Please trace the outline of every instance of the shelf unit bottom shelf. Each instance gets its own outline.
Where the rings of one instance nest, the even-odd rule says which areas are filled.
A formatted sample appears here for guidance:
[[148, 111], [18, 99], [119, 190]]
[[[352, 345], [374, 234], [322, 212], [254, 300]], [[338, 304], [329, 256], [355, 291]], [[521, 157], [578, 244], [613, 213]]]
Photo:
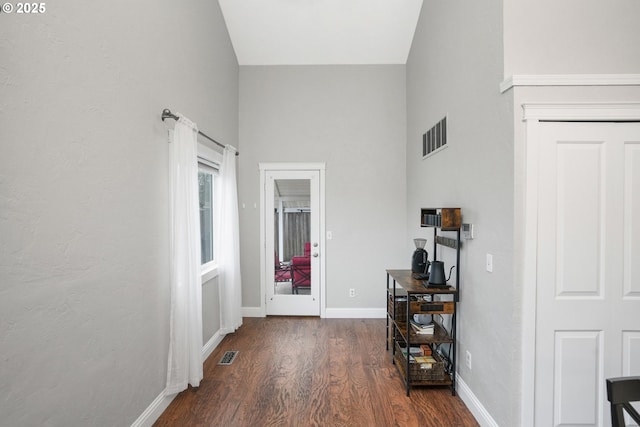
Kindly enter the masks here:
[[[452, 381], [450, 376], [446, 371], [444, 374], [444, 379], [440, 380], [411, 380], [409, 383], [410, 386], [452, 386]], [[404, 361], [402, 360], [396, 355], [394, 358], [394, 363], [400, 372], [403, 380], [404, 380], [406, 384], [407, 376], [405, 370]]]

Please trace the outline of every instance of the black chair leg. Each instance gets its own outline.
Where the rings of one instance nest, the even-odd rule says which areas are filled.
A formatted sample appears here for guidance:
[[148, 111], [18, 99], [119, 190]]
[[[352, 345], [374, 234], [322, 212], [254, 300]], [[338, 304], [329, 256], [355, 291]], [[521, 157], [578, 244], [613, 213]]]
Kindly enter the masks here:
[[619, 378], [606, 379], [607, 391], [607, 397], [611, 404], [612, 427], [624, 427], [624, 410], [636, 423], [640, 424], [640, 414], [631, 406], [630, 402], [635, 402], [640, 401], [640, 377], [623, 377]]

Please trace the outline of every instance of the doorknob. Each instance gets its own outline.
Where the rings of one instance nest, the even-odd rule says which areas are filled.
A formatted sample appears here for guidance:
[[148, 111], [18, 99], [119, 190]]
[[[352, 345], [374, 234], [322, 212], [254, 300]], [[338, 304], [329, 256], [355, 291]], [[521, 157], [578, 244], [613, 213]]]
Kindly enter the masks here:
[[312, 254], [313, 257], [317, 257], [320, 255], [316, 252]]
[[318, 247], [318, 243], [316, 241], [314, 244], [313, 242], [313, 247]]

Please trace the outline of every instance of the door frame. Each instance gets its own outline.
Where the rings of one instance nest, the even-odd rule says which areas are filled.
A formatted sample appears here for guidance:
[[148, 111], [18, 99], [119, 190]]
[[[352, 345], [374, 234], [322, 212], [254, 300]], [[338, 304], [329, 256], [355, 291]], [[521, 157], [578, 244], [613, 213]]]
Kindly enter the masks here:
[[623, 103], [540, 103], [523, 104], [523, 120], [525, 124], [525, 142], [523, 167], [524, 173], [520, 188], [516, 187], [516, 193], [521, 189], [523, 196], [522, 216], [523, 236], [520, 248], [521, 257], [515, 261], [521, 266], [520, 281], [522, 285], [521, 364], [521, 400], [520, 425], [524, 427], [534, 427], [535, 418], [535, 375], [537, 291], [537, 270], [538, 198], [539, 150], [540, 130], [546, 121], [567, 122], [585, 121], [598, 122], [622, 122], [640, 121], [640, 103], [633, 102]]
[[269, 257], [266, 251], [266, 202], [265, 197], [266, 177], [267, 171], [298, 171], [311, 170], [319, 172], [319, 243], [321, 249], [319, 263], [319, 293], [320, 317], [325, 319], [326, 315], [326, 229], [325, 221], [326, 219], [325, 210], [325, 173], [326, 165], [324, 162], [302, 163], [271, 163], [259, 162], [260, 180], [260, 288], [261, 302], [260, 309], [261, 317], [266, 317], [267, 280], [268, 281], [266, 272], [267, 268], [267, 262], [273, 263], [273, 253]]

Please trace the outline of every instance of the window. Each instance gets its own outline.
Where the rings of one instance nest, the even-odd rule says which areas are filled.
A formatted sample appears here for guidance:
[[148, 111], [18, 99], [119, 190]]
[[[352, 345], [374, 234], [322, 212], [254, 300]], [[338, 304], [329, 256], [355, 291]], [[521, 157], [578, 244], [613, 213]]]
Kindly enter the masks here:
[[214, 234], [213, 225], [215, 177], [218, 171], [207, 164], [200, 162], [198, 175], [199, 189], [199, 204], [201, 244], [201, 263], [203, 266], [214, 261]]
[[222, 159], [222, 155], [214, 150], [200, 143], [198, 145], [198, 168], [199, 206], [201, 243], [201, 271], [203, 284], [218, 275], [215, 249], [215, 242], [216, 238], [214, 228], [218, 193], [216, 189], [219, 184], [218, 179], [218, 172]]
[[[197, 151], [198, 161], [199, 206], [201, 242], [201, 262], [202, 284], [217, 276], [218, 272], [215, 260], [214, 245], [215, 241], [214, 230], [214, 220], [216, 201], [216, 178], [218, 174], [219, 167], [222, 161], [222, 155], [218, 152], [199, 142]], [[173, 142], [173, 129], [168, 131], [169, 137], [169, 141]]]

